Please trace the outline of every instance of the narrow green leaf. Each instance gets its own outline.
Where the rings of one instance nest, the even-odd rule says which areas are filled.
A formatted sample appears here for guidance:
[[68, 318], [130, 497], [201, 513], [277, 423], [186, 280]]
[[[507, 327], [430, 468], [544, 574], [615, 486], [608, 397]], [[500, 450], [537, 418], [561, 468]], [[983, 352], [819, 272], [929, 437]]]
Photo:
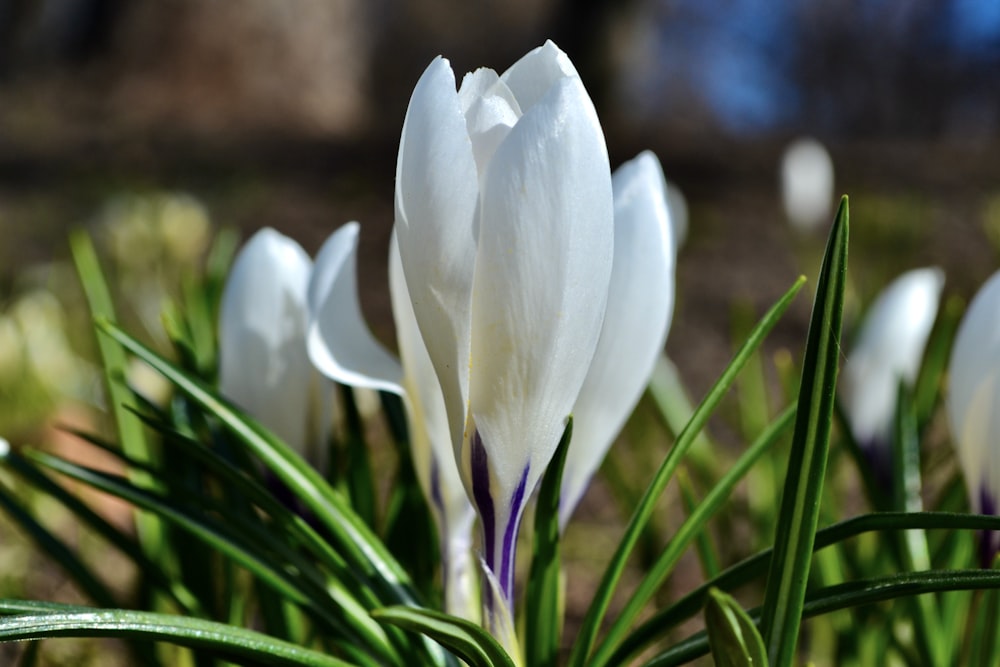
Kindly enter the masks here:
[[286, 445], [252, 419], [244, 415], [227, 401], [217, 395], [200, 380], [184, 372], [110, 322], [102, 319], [98, 324], [102, 331], [139, 357], [177, 386], [183, 393], [217, 418], [230, 433], [241, 441], [310, 509], [329, 532], [337, 547], [351, 567], [380, 586], [381, 592], [393, 600], [405, 603], [414, 602], [412, 587], [406, 574], [380, 541], [351, 509], [348, 502], [324, 480], [320, 474]]
[[800, 278], [784, 296], [768, 311], [751, 333], [747, 340], [693, 414], [688, 424], [679, 435], [673, 447], [644, 494], [629, 523], [616, 551], [607, 567], [583, 622], [570, 659], [570, 667], [582, 667], [586, 664], [613, 595], [629, 558], [654, 510], [656, 503], [677, 467], [747, 360], [780, 318], [804, 283], [804, 278]]
[[246, 629], [201, 619], [141, 611], [82, 609], [70, 607], [63, 611], [50, 611], [38, 614], [19, 614], [0, 618], [0, 641], [18, 641], [59, 637], [87, 637], [102, 636], [167, 642], [182, 646], [211, 650], [224, 657], [277, 667], [350, 667], [350, 663]]
[[86, 563], [81, 560], [69, 546], [35, 519], [25, 507], [14, 499], [14, 493], [4, 484], [0, 484], [0, 506], [28, 535], [38, 547], [40, 552], [44, 553], [63, 569], [79, 587], [81, 591], [100, 606], [111, 607], [118, 606], [115, 596]]
[[[121, 446], [130, 457], [138, 461], [152, 462], [154, 458], [139, 422], [125, 408], [132, 403], [132, 394], [125, 385], [128, 367], [127, 357], [120, 344], [105, 336], [97, 335], [97, 342], [101, 357], [109, 407], [114, 418]], [[89, 234], [82, 230], [76, 230], [70, 234], [70, 245], [77, 271], [81, 281], [91, 314], [95, 321], [102, 320], [114, 322], [116, 318], [112, 299]], [[147, 556], [155, 560], [163, 545], [164, 535], [156, 517], [137, 511], [135, 516], [139, 541]], [[131, 482], [142, 488], [150, 488], [150, 478], [145, 472], [138, 470], [131, 473]]]
[[[984, 592], [980, 599], [971, 639], [971, 653], [968, 664], [977, 667], [995, 667], [997, 661], [1000, 657], [1000, 634], [997, 630], [1000, 619], [1000, 591], [995, 588]], [[993, 566], [993, 572], [997, 571], [999, 563], [995, 560]]]
[[653, 566], [648, 571], [612, 625], [592, 659], [588, 664], [594, 666], [604, 665], [616, 647], [646, 604], [661, 586], [692, 540], [703, 531], [707, 522], [720, 508], [736, 485], [753, 465], [778, 439], [793, 422], [796, 414], [795, 406], [790, 406], [769, 426], [715, 485], [703, 501], [676, 532]]
[[754, 623], [746, 613], [732, 597], [712, 587], [709, 591], [705, 612], [706, 629], [711, 653], [717, 667], [767, 667], [766, 649]]
[[364, 424], [356, 403], [353, 389], [345, 385], [340, 386], [347, 430], [346, 445], [346, 466], [344, 482], [353, 510], [364, 523], [374, 530], [376, 523], [376, 496], [369, 458], [369, 448], [364, 435]]
[[[695, 537], [695, 545], [704, 578], [710, 579], [718, 575], [720, 570], [719, 560], [708, 529], [701, 529]], [[681, 497], [688, 519], [695, 512], [699, 504], [696, 497], [692, 481], [684, 468], [678, 470], [677, 475], [678, 486], [681, 493]]]
[[769, 662], [775, 667], [789, 667], [794, 661], [820, 506], [834, 409], [836, 380], [840, 355], [840, 341], [847, 262], [848, 225], [848, 202], [844, 196], [834, 222], [820, 274], [807, 343], [800, 386], [798, 413], [782, 498], [763, 610], [762, 635], [767, 646]]
[[[704, 607], [710, 587], [731, 591], [767, 572], [773, 550], [767, 549], [729, 567], [719, 575], [654, 614], [626, 637], [607, 660], [607, 664], [618, 665], [626, 663], [630, 657], [662, 638], [681, 623], [697, 614]], [[1000, 517], [939, 512], [915, 513], [873, 513], [846, 520], [817, 532], [814, 550], [819, 550], [868, 532], [916, 529], [957, 531], [973, 531], [989, 529], [1000, 529]]]
[[205, 616], [197, 600], [182, 582], [173, 579], [155, 562], [151, 561], [134, 541], [94, 511], [77, 497], [34, 467], [15, 452], [9, 452], [3, 461], [8, 467], [38, 489], [61, 503], [81, 521], [92, 528], [96, 533], [134, 561], [138, 569], [149, 581], [171, 597], [183, 611], [191, 615]]
[[[802, 615], [805, 619], [833, 612], [895, 599], [947, 591], [1000, 589], [1000, 572], [991, 570], [934, 570], [916, 573], [906, 573], [851, 582], [810, 592], [803, 606]], [[644, 667], [671, 667], [683, 664], [707, 654], [709, 650], [708, 640], [705, 632], [700, 632], [678, 643], [644, 663]], [[758, 609], [748, 612], [751, 619], [759, 619], [762, 610]]]
[[557, 661], [563, 620], [561, 556], [560, 544], [559, 513], [563, 471], [572, 436], [572, 417], [570, 417], [556, 451], [543, 477], [536, 504], [533, 549], [530, 573], [526, 589], [525, 606], [525, 633], [524, 648], [527, 664], [533, 667], [554, 667]]
[[515, 667], [515, 663], [494, 638], [485, 630], [472, 622], [435, 611], [423, 608], [396, 606], [373, 611], [372, 616], [379, 621], [426, 635], [454, 653], [459, 658], [472, 667]]

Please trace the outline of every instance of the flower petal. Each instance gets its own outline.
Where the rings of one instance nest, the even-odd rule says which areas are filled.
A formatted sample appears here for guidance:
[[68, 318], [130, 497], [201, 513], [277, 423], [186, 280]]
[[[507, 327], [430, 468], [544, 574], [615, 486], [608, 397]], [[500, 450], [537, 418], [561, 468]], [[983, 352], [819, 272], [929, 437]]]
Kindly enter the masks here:
[[272, 229], [266, 228], [256, 233], [242, 249], [235, 260], [222, 295], [219, 331], [219, 376], [220, 392], [260, 421], [299, 452], [305, 452], [312, 368], [307, 357], [305, 344], [307, 287], [312, 264], [307, 254], [296, 242]]
[[467, 127], [480, 177], [496, 149], [506, 136], [521, 115], [520, 108], [512, 93], [492, 69], [483, 68], [465, 76], [458, 93], [461, 105], [465, 114]]
[[346, 385], [402, 393], [402, 371], [398, 362], [371, 334], [365, 322], [358, 299], [356, 279], [356, 258], [359, 224], [351, 221], [335, 231], [321, 247], [309, 287], [310, 319], [308, 334], [309, 357], [318, 370], [331, 379]]
[[477, 169], [464, 117], [455, 86], [454, 75], [447, 60], [436, 58], [417, 82], [404, 122], [396, 171], [396, 229], [401, 261], [418, 325], [442, 387], [453, 441], [461, 440], [466, 410], [471, 311], [471, 279], [476, 252], [475, 223], [479, 188]]
[[547, 93], [555, 82], [563, 78], [578, 77], [577, 71], [567, 55], [550, 40], [546, 40], [545, 44], [530, 51], [517, 61], [500, 78], [513, 93], [523, 112], [538, 103]]
[[574, 408], [574, 432], [565, 467], [560, 508], [561, 526], [565, 524], [607, 451], [644, 391], [666, 339], [674, 304], [674, 245], [662, 169], [653, 153], [645, 152], [620, 167], [613, 175], [615, 214], [614, 258], [606, 313], [597, 350]]
[[[470, 408], [497, 483], [495, 498], [501, 504], [509, 503], [529, 470], [525, 486], [529, 495], [555, 450], [596, 348], [604, 313], [611, 270], [614, 231], [610, 171], [604, 137], [591, 102], [578, 78], [562, 78], [543, 99], [525, 114], [498, 149], [485, 174], [481, 203], [481, 217], [472, 309], [473, 333], [470, 373]], [[467, 450], [463, 454], [463, 475], [471, 475]]]
[[981, 492], [984, 485], [996, 500], [1000, 491], [1000, 453], [997, 446], [997, 437], [1000, 432], [1000, 334], [1000, 270], [992, 275], [972, 300], [956, 334], [948, 369], [949, 387], [946, 406], [956, 448], [966, 481], [973, 507], [979, 507]]
[[910, 385], [916, 380], [926, 343], [936, 318], [940, 294], [944, 284], [944, 274], [939, 268], [925, 268], [905, 272], [885, 288], [871, 306], [842, 372], [841, 386], [845, 399], [844, 404], [856, 441], [863, 446], [889, 447], [899, 382], [903, 381]]

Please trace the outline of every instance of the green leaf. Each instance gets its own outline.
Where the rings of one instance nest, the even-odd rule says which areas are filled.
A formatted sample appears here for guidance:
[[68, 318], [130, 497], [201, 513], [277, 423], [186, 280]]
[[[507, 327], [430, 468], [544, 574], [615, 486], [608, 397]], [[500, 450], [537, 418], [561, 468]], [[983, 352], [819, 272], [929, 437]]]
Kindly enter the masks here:
[[807, 342], [800, 387], [798, 412], [782, 498], [762, 616], [762, 635], [767, 646], [769, 661], [775, 667], [788, 667], [793, 663], [818, 520], [834, 409], [836, 380], [840, 355], [840, 341], [847, 262], [848, 225], [848, 202], [844, 196], [834, 222], [820, 274]]
[[608, 631], [602, 643], [589, 664], [594, 665], [604, 665], [620, 640], [646, 604], [659, 589], [692, 540], [703, 531], [708, 521], [720, 508], [736, 485], [753, 465], [778, 439], [793, 422], [796, 413], [795, 406], [790, 406], [766, 429], [738, 460], [722, 479], [718, 481], [704, 500], [680, 527], [655, 563], [648, 571]]
[[395, 606], [373, 611], [372, 615], [376, 620], [426, 635], [454, 653], [459, 658], [472, 667], [515, 667], [515, 663], [494, 638], [485, 630], [472, 622], [428, 609], [412, 607]]
[[[729, 592], [767, 572], [773, 550], [767, 549], [731, 566], [715, 577], [654, 614], [626, 637], [607, 660], [607, 664], [617, 665], [625, 663], [629, 658], [663, 637], [681, 623], [697, 614], [705, 604], [709, 590], [712, 586]], [[873, 513], [846, 520], [817, 532], [814, 550], [822, 549], [868, 532], [913, 529], [954, 531], [959, 530], [973, 531], [1000, 528], [1000, 517], [940, 512], [923, 512], [919, 513]]]
[[582, 624], [569, 663], [572, 667], [582, 667], [586, 664], [613, 595], [624, 570], [626, 563], [652, 514], [658, 500], [675, 470], [743, 366], [780, 318], [804, 283], [804, 278], [800, 278], [784, 296], [768, 311], [751, 333], [747, 340], [695, 411], [644, 494], [629, 523], [616, 551], [606, 569]]
[[767, 663], [766, 651], [762, 640], [752, 620], [732, 597], [712, 587], [709, 592], [705, 613], [706, 627], [711, 653], [717, 667], [766, 667]]
[[410, 604], [415, 601], [409, 578], [380, 541], [351, 509], [346, 499], [329, 485], [320, 474], [285, 444], [251, 418], [244, 415], [227, 401], [217, 395], [200, 380], [184, 372], [110, 322], [101, 319], [98, 324], [101, 330], [174, 383], [184, 394], [218, 419], [225, 428], [253, 452], [296, 496], [321, 522], [345, 560], [360, 575], [370, 579], [389, 600]]
[[533, 548], [530, 574], [527, 584], [525, 602], [525, 634], [524, 647], [527, 664], [533, 667], [554, 667], [557, 661], [563, 620], [561, 557], [560, 544], [559, 513], [562, 479], [567, 453], [571, 444], [573, 423], [570, 417], [556, 451], [543, 477], [536, 504]]
[[[810, 592], [803, 606], [802, 616], [806, 618], [818, 616], [841, 610], [902, 598], [940, 592], [1000, 588], [1000, 572], [991, 570], [935, 570], [916, 573], [906, 573], [845, 583]], [[709, 647], [706, 633], [700, 632], [678, 643], [644, 663], [644, 667], [671, 667], [686, 663], [708, 653]], [[751, 619], [759, 617], [761, 613], [759, 609], [749, 611]]]
[[[132, 403], [132, 396], [125, 384], [128, 367], [127, 357], [121, 346], [112, 339], [97, 334], [97, 342], [101, 356], [108, 401], [117, 429], [121, 446], [130, 457], [138, 461], [150, 463], [154, 460], [153, 454], [146, 440], [140, 423], [125, 408]], [[76, 230], [70, 234], [70, 246], [91, 314], [95, 321], [101, 320], [113, 323], [116, 319], [112, 299], [89, 234], [82, 230]], [[135, 516], [139, 541], [146, 555], [155, 560], [163, 546], [164, 537], [162, 527], [155, 517], [138, 511]], [[150, 478], [144, 471], [132, 471], [131, 481], [142, 488], [150, 488]]]
[[[0, 618], [0, 641], [18, 641], [59, 637], [88, 637], [101, 636], [169, 642], [176, 645], [211, 650], [224, 657], [277, 667], [350, 667], [350, 663], [246, 629], [200, 619], [141, 611], [84, 609], [68, 606], [59, 612], [54, 605], [43, 613], [19, 614]], [[7, 601], [0, 601], [1, 607]]]
[[[704, 578], [710, 579], [719, 574], [720, 567], [717, 553], [708, 530], [702, 529], [695, 537], [695, 545]], [[689, 518], [699, 508], [693, 485], [687, 472], [683, 468], [678, 470], [677, 477], [678, 485], [685, 511]]]

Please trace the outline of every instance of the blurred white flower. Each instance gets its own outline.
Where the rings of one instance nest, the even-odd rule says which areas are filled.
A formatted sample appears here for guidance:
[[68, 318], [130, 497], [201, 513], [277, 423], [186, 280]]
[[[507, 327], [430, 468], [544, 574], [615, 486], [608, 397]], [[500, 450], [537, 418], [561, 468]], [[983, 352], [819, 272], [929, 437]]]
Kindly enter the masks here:
[[[1000, 272], [996, 272], [983, 286], [973, 299], [959, 327], [954, 341], [948, 370], [949, 386], [946, 403], [953, 439], [973, 510], [985, 514], [997, 514], [1000, 491]], [[1000, 544], [995, 531], [984, 535], [981, 555], [984, 566], [989, 566]]]
[[618, 168], [612, 177], [615, 215], [614, 259], [606, 313], [598, 346], [574, 408], [574, 430], [564, 472], [560, 508], [560, 525], [564, 527], [609, 448], [641, 396], [663, 349], [670, 323], [674, 299], [674, 266], [675, 248], [662, 170], [655, 154], [645, 152]]
[[834, 171], [832, 159], [824, 146], [817, 140], [810, 138], [801, 138], [789, 145], [782, 158], [780, 169], [780, 179], [782, 200], [786, 215], [791, 225], [800, 232], [808, 232], [830, 221], [830, 217], [834, 195]]
[[256, 233], [238, 253], [224, 288], [220, 310], [219, 335], [219, 391], [251, 415], [320, 469], [325, 465], [329, 401], [320, 397], [322, 379], [309, 362], [306, 349], [307, 292], [312, 266], [311, 260], [298, 243], [268, 227]]
[[923, 268], [909, 271], [898, 277], [883, 290], [871, 305], [848, 355], [841, 374], [841, 387], [845, 410], [855, 439], [863, 450], [871, 457], [877, 473], [888, 474], [891, 469], [891, 438], [900, 382], [912, 387], [920, 368], [926, 343], [937, 315], [941, 291], [945, 280], [944, 272], [937, 268]]
[[686, 241], [689, 230], [689, 212], [686, 198], [682, 190], [674, 182], [666, 180], [666, 199], [670, 222], [673, 251], [675, 255]]
[[554, 453], [585, 377], [598, 342], [610, 282], [614, 237], [611, 177], [605, 141], [594, 107], [569, 58], [550, 41], [524, 56], [502, 75], [485, 68], [466, 75], [459, 90], [447, 59], [435, 58], [417, 83], [404, 121], [396, 174], [396, 232], [401, 263], [418, 328], [442, 388], [452, 442], [461, 476], [481, 518], [485, 562], [497, 577], [507, 609], [512, 604], [516, 536], [525, 504]]

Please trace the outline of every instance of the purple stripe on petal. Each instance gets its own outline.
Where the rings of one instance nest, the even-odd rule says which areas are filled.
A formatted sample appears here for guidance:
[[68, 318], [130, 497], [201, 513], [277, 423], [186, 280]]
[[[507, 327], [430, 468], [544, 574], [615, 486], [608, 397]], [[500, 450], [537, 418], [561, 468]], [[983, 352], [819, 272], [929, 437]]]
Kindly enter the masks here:
[[504, 531], [503, 550], [498, 578], [509, 601], [513, 598], [514, 558], [518, 528], [521, 519], [525, 493], [526, 482], [530, 466], [526, 466], [522, 473], [520, 481], [511, 502], [509, 521]]
[[484, 539], [484, 548], [487, 565], [491, 571], [496, 572], [494, 560], [495, 532], [495, 509], [490, 490], [490, 478], [488, 464], [488, 457], [484, 447], [478, 429], [472, 435], [471, 446], [471, 465], [473, 494], [482, 524]]
[[[991, 568], [999, 547], [996, 543], [997, 532], [990, 530], [982, 530], [980, 537], [980, 565], [985, 569]], [[979, 496], [979, 513], [987, 515], [997, 515], [997, 504], [995, 499], [983, 485], [980, 489]]]
[[440, 468], [436, 456], [432, 455], [431, 458], [430, 481], [430, 494], [432, 502], [443, 518], [445, 513], [444, 502], [441, 494], [440, 481]]

